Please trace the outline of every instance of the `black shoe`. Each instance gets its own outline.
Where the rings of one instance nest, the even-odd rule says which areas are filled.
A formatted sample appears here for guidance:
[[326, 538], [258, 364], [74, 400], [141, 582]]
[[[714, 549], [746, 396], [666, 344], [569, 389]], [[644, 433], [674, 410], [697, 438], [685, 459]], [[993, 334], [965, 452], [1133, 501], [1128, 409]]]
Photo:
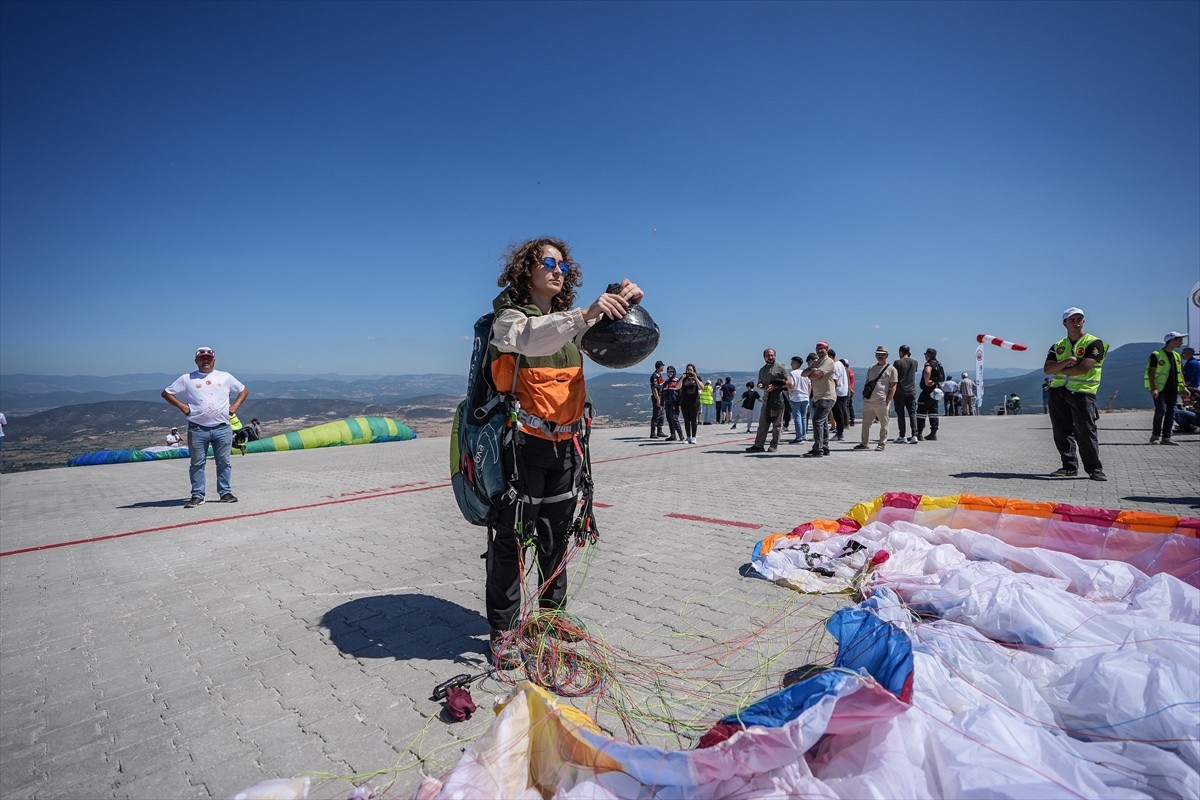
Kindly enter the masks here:
[[1152, 436], [1150, 439], [1149, 443], [1152, 444], [1158, 444], [1159, 440], [1159, 436]]
[[764, 447], [754, 446], [749, 447], [745, 448], [745, 452], [752, 453], [758, 453], [765, 452]]
[[220, 496], [219, 502], [224, 503], [234, 503], [238, 502], [238, 498], [231, 493], [226, 493]]
[[831, 452], [827, 449], [823, 448], [821, 452], [822, 452], [822, 456], [829, 456]]
[[673, 434], [671, 436], [666, 439], [666, 441], [670, 442], [671, 441], [678, 441], [677, 437]]
[[936, 441], [937, 437], [936, 433], [932, 433], [924, 439], [927, 441]]
[[186, 509], [194, 508], [204, 503], [205, 499], [202, 497], [193, 496], [182, 506]]
[[810, 451], [801, 455], [806, 458], [816, 458], [823, 457], [823, 453], [819, 451]]
[[1089, 478], [1094, 481], [1108, 481], [1107, 477], [1102, 470], [1095, 470], [1089, 474]]
[[868, 450], [869, 446], [865, 444], [860, 443], [853, 448], [851, 449], [856, 450]]
[[1075, 469], [1064, 468], [1057, 470], [1050, 475], [1053, 477], [1076, 477], [1079, 472]]
[[1174, 442], [1171, 438], [1165, 438], [1161, 440], [1160, 445], [1173, 446], [1178, 446], [1178, 443]]

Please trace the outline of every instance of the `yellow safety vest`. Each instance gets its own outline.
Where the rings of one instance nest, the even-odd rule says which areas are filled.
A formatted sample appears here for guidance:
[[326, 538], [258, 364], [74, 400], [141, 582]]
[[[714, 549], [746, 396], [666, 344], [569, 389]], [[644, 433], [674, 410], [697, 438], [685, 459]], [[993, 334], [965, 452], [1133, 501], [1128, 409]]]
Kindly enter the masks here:
[[[1092, 369], [1081, 375], [1066, 376], [1060, 373], [1050, 376], [1050, 388], [1066, 387], [1069, 391], [1096, 395], [1101, 379], [1102, 364], [1108, 350], [1108, 345], [1104, 344], [1102, 354]], [[1055, 362], [1060, 362], [1072, 357], [1082, 360], [1089, 344], [1099, 338], [1085, 332], [1073, 346], [1066, 336], [1054, 345]]]
[[[1167, 365], [1168, 352], [1163, 349], [1158, 349], [1151, 354], [1152, 362], [1148, 363], [1144, 378], [1144, 386], [1148, 390], [1162, 391], [1165, 387], [1170, 371]], [[1170, 355], [1174, 361], [1178, 386], [1181, 390], [1185, 388], [1182, 377], [1182, 366], [1179, 351], [1171, 351]], [[1155, 366], [1153, 387], [1151, 383], [1151, 363]]]

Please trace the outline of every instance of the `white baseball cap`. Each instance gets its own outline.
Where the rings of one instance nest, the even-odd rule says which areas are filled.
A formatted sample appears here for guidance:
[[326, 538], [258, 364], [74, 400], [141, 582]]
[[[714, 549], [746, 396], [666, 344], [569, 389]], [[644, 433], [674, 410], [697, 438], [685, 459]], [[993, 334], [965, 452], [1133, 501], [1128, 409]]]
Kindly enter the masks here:
[[1164, 344], [1169, 343], [1173, 339], [1179, 338], [1180, 339], [1188, 339], [1187, 334], [1172, 330], [1163, 335]]
[[1062, 320], [1066, 320], [1070, 317], [1077, 314], [1085, 317], [1084, 311], [1077, 307], [1069, 307], [1062, 312]]

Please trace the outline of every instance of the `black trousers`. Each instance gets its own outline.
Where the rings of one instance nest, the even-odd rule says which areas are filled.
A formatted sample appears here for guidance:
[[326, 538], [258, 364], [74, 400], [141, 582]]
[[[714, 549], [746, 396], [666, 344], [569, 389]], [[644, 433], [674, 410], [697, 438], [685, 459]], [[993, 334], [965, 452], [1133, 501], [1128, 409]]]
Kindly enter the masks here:
[[839, 439], [843, 437], [848, 420], [847, 403], [848, 396], [838, 396], [835, 401], [832, 411], [836, 430], [836, 434]]
[[681, 425], [680, 416], [680, 404], [667, 402], [665, 405], [665, 413], [668, 426], [671, 435], [681, 439], [685, 438]]
[[1153, 419], [1152, 436], [1160, 437], [1164, 440], [1170, 440], [1172, 436], [1174, 420], [1174, 411], [1178, 396], [1178, 390], [1177, 385], [1169, 385], [1159, 392], [1154, 404], [1155, 409]]
[[1098, 417], [1094, 395], [1078, 392], [1070, 392], [1064, 386], [1049, 389], [1049, 412], [1055, 445], [1060, 454], [1063, 468], [1077, 471], [1080, 459], [1085, 470], [1088, 474], [1101, 469], [1096, 421]]
[[652, 404], [651, 433], [653, 434], [660, 431], [664, 423], [664, 410], [662, 404], [654, 404], [653, 398], [651, 400]]
[[901, 439], [906, 437], [906, 413], [909, 422], [911, 431], [915, 436], [916, 428], [916, 400], [915, 395], [897, 393], [893, 399], [893, 408], [896, 414], [898, 423], [898, 435]]
[[699, 398], [693, 400], [681, 400], [680, 407], [682, 415], [684, 433], [685, 437], [695, 437], [697, 433], [697, 423], [700, 410]]
[[[486, 615], [492, 629], [510, 629], [520, 620], [522, 587], [519, 568], [523, 553], [521, 539], [533, 535], [539, 579], [539, 607], [547, 611], [563, 607], [567, 589], [567, 576], [562, 567], [569, 543], [569, 527], [577, 507], [578, 489], [582, 468], [581, 455], [574, 440], [554, 442], [537, 437], [519, 434], [518, 452], [521, 499], [503, 509], [496, 524], [487, 554]], [[512, 455], [508, 451], [504, 454], [506, 470], [511, 466]], [[520, 536], [517, 530], [518, 522], [523, 527]]]

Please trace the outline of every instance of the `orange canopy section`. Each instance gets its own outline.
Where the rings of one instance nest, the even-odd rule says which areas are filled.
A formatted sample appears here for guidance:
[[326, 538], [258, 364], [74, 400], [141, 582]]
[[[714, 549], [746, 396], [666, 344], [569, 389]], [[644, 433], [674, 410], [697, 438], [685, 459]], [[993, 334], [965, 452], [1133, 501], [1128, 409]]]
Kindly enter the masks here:
[[1200, 519], [1129, 510], [1111, 510], [1058, 503], [965, 494], [933, 497], [904, 493], [887, 493], [869, 501], [857, 504], [838, 520], [816, 520], [802, 524], [789, 533], [772, 535], [759, 544], [769, 549], [792, 537], [807, 536], [818, 539], [851, 533], [872, 522], [905, 521], [932, 528], [942, 525], [952, 528], [965, 528], [992, 535], [1011, 544], [1024, 547], [1041, 547], [1086, 558], [1119, 560], [1131, 564], [1148, 574], [1168, 573], [1200, 588]]

